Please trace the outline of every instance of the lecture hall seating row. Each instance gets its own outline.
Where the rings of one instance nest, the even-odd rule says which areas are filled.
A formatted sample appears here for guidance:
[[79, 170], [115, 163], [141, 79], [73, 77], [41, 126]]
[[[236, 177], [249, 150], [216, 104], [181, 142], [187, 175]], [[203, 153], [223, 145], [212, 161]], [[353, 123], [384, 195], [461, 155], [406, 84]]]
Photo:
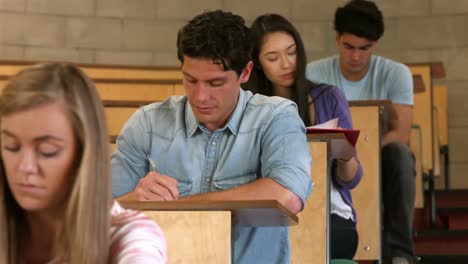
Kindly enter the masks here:
[[[184, 95], [181, 78], [180, 68], [97, 65], [84, 64], [80, 66], [94, 81], [103, 101], [108, 121], [108, 129], [113, 143], [124, 123], [139, 106], [152, 102], [161, 101], [172, 95]], [[382, 131], [382, 107], [378, 105], [350, 105], [351, 112], [355, 128], [360, 129], [361, 133], [357, 148], [365, 174], [361, 183], [353, 192], [353, 197], [359, 219], [358, 224], [358, 230], [360, 237], [356, 260], [374, 260], [380, 258], [380, 231], [381, 227], [380, 218], [380, 135]], [[312, 174], [316, 185], [313, 194], [304, 211], [299, 214], [300, 224], [291, 228], [292, 255], [291, 259], [292, 263], [302, 263], [314, 256], [319, 256], [325, 250], [317, 245], [316, 237], [324, 237], [325, 229], [310, 228], [318, 226], [308, 222], [320, 221], [309, 214], [316, 214], [320, 207], [324, 207], [323, 202], [325, 197], [318, 184], [316, 175], [326, 175], [328, 169], [321, 164], [328, 164], [322, 160], [324, 156], [315, 154], [325, 151], [322, 144], [309, 143], [313, 150], [314, 166]], [[412, 143], [417, 146], [412, 146], [420, 166], [421, 174], [431, 168], [433, 159], [422, 146], [427, 146], [423, 139], [431, 138], [433, 124], [425, 118], [419, 116], [419, 108], [427, 107], [427, 100], [436, 100], [427, 98], [427, 92], [432, 90], [424, 84], [431, 82], [430, 70], [420, 69], [420, 65], [411, 65], [415, 86], [415, 120], [419, 127], [418, 133], [412, 133]], [[35, 62], [0, 61], [0, 90], [4, 85], [6, 80], [20, 70]], [[442, 129], [438, 134], [440, 138], [439, 143], [448, 145], [446, 133]], [[441, 105], [435, 113], [443, 117], [446, 112], [446, 105]], [[438, 118], [438, 124], [443, 128], [446, 123], [446, 117], [445, 121]], [[301, 250], [307, 245], [315, 250]], [[309, 242], [304, 234], [311, 234]], [[425, 94], [421, 100], [416, 95]], [[418, 188], [422, 188], [422, 179]], [[375, 121], [369, 123], [370, 117]], [[417, 201], [422, 202], [421, 196]], [[433, 105], [430, 101], [429, 108]]]
[[[424, 86], [424, 89], [414, 94], [414, 116], [411, 140], [411, 147], [416, 157], [416, 168], [417, 172], [416, 189], [416, 195], [415, 208], [421, 208], [426, 206], [430, 208], [431, 222], [435, 224], [435, 178], [444, 175], [445, 185], [446, 190], [450, 188], [450, 181], [448, 143], [447, 98], [448, 89], [446, 85], [435, 85], [434, 80], [445, 78], [445, 71], [442, 62], [430, 62], [426, 63], [407, 63], [413, 75], [421, 75]], [[428, 199], [424, 198], [425, 191], [426, 189], [429, 195]], [[430, 201], [428, 205], [424, 204], [426, 200]]]

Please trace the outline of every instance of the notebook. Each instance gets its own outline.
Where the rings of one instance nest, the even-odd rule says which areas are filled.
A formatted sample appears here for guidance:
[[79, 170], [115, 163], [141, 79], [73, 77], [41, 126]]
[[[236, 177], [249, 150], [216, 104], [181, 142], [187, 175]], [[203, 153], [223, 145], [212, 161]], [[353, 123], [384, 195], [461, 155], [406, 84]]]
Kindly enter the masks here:
[[307, 134], [317, 134], [338, 133], [343, 133], [344, 135], [354, 148], [360, 133], [360, 130], [355, 130], [338, 128], [338, 118], [335, 118], [323, 123], [313, 126], [308, 127], [306, 128], [307, 132]]

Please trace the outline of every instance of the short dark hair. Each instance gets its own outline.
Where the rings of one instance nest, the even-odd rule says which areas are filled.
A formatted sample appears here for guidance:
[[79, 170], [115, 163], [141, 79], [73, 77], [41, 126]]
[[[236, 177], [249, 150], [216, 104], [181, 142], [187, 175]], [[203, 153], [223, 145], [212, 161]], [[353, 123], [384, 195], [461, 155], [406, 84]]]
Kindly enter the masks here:
[[252, 56], [254, 63], [254, 67], [248, 82], [241, 85], [244, 89], [252, 91], [254, 93], [258, 93], [270, 96], [274, 95], [272, 84], [263, 71], [259, 59], [261, 49], [264, 42], [264, 37], [270, 33], [283, 32], [291, 36], [294, 40], [296, 47], [296, 66], [294, 79], [294, 83], [292, 89], [292, 99], [298, 106], [298, 110], [299, 114], [306, 124], [310, 124], [308, 105], [308, 96], [312, 83], [306, 79], [305, 72], [307, 60], [304, 45], [300, 35], [296, 28], [285, 18], [278, 14], [264, 14], [255, 19], [250, 29], [251, 37], [253, 45]]
[[177, 54], [179, 60], [182, 64], [184, 55], [194, 58], [212, 59], [214, 63], [218, 63], [223, 65], [225, 71], [233, 70], [240, 76], [241, 73], [251, 59], [251, 42], [249, 38], [249, 31], [243, 18], [230, 12], [225, 12], [220, 9], [215, 11], [207, 11], [196, 16], [180, 29], [177, 36]]
[[336, 32], [340, 34], [349, 33], [373, 41], [378, 41], [384, 32], [384, 22], [382, 13], [374, 2], [363, 0], [352, 0], [345, 5], [345, 6], [337, 8], [335, 15], [334, 27]]

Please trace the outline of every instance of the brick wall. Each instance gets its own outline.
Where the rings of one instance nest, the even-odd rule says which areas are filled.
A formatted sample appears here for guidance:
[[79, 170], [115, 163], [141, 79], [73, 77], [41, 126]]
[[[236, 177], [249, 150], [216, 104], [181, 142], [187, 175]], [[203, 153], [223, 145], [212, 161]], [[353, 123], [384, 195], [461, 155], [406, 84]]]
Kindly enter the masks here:
[[[185, 22], [196, 14], [207, 9], [220, 9], [229, 10], [244, 16], [250, 24], [257, 15], [267, 12], [278, 12], [290, 19], [297, 27], [303, 36], [309, 58], [314, 59], [330, 55], [336, 52], [332, 27], [332, 18], [336, 7], [346, 2], [344, 0], [153, 0], [0, 0], [0, 59], [29, 60], [67, 60], [76, 62], [110, 64], [155, 65], [178, 65], [175, 46], [176, 32]], [[468, 147], [468, 140], [464, 139], [468, 134], [468, 37], [468, 0], [375, 0], [386, 16], [386, 32], [376, 53], [405, 62], [443, 61], [448, 76], [442, 81], [449, 85], [449, 135], [453, 185], [459, 188], [468, 188], [468, 156], [464, 152]]]

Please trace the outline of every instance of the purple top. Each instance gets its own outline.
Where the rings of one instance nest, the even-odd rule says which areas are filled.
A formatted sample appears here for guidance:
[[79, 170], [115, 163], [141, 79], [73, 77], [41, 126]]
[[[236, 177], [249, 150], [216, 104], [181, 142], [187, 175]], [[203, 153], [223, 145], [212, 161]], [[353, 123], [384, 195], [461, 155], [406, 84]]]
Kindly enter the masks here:
[[[315, 106], [315, 115], [317, 124], [322, 123], [335, 118], [339, 118], [338, 126], [347, 129], [352, 129], [352, 121], [347, 100], [342, 92], [337, 87], [324, 84], [314, 86], [309, 93], [313, 99]], [[355, 221], [357, 221], [356, 214], [352, 204], [352, 199], [350, 190], [357, 186], [361, 179], [363, 174], [362, 168], [359, 160], [355, 157], [358, 163], [358, 169], [354, 178], [351, 182], [345, 183], [338, 178], [336, 174], [336, 160], [333, 160], [331, 172], [333, 182], [338, 190], [345, 203], [349, 205], [352, 209]]]

